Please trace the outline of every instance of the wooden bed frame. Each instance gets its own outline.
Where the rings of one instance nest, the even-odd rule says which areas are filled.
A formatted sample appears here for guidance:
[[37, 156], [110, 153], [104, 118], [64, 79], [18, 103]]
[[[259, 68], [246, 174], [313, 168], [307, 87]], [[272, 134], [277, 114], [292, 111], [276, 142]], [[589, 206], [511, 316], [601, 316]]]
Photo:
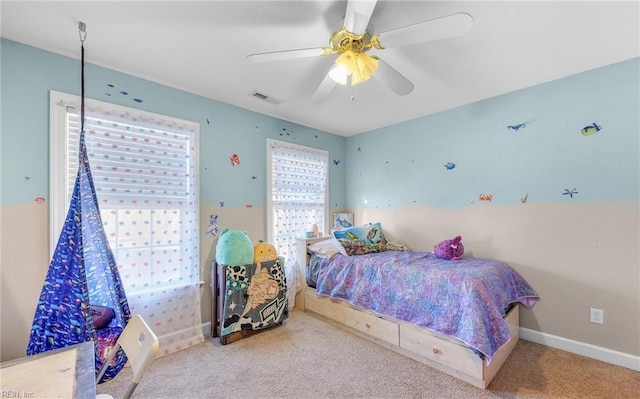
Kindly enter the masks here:
[[[459, 340], [395, 319], [378, 315], [366, 310], [352, 306], [348, 302], [318, 295], [315, 289], [306, 285], [296, 297], [296, 307], [304, 311], [319, 315], [321, 319], [408, 357], [430, 366], [482, 389], [486, 389], [519, 340], [519, 305], [514, 306], [505, 316], [511, 335], [511, 340], [494, 354], [489, 365], [470, 348]], [[312, 239], [297, 239], [297, 260], [304, 277], [309, 258], [306, 246], [329, 237], [323, 237]]]

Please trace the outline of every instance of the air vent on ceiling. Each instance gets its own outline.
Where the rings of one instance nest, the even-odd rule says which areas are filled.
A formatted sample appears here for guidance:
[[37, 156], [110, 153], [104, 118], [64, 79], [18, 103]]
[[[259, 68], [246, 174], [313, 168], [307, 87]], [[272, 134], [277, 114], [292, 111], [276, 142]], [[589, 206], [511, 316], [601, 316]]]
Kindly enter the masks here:
[[273, 97], [267, 95], [259, 92], [258, 91], [254, 91], [249, 95], [251, 96], [258, 99], [274, 104], [279, 104], [283, 102], [283, 100]]

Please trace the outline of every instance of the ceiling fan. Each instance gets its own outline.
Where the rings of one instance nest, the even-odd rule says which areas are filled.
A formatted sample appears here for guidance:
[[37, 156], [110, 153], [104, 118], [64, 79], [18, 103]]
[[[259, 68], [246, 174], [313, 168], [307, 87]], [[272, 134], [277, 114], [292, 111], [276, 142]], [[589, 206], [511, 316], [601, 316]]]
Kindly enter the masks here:
[[404, 46], [464, 35], [472, 28], [473, 18], [468, 13], [458, 13], [406, 26], [380, 33], [374, 34], [369, 23], [378, 0], [348, 0], [343, 26], [332, 34], [329, 47], [311, 48], [259, 53], [247, 56], [247, 61], [257, 63], [287, 60], [317, 56], [337, 55], [335, 62], [311, 98], [311, 102], [318, 103], [327, 98], [336, 84], [357, 85], [373, 76], [380, 80], [395, 93], [401, 96], [409, 94], [414, 88], [413, 83], [377, 56], [371, 56], [366, 53], [372, 48], [381, 49]]

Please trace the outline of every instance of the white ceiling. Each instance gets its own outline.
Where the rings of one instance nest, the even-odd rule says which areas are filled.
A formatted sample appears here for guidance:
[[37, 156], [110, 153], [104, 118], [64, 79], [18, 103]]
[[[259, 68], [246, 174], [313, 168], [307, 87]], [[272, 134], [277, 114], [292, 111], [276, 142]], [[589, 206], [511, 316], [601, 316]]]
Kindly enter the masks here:
[[[618, 2], [462, 1], [378, 1], [371, 20], [377, 33], [459, 12], [469, 13], [474, 19], [473, 28], [465, 36], [385, 50], [371, 50], [415, 84], [414, 92], [398, 97], [376, 78], [354, 87], [338, 86], [324, 102], [315, 105], [309, 100], [332, 64], [334, 55], [256, 64], [244, 60], [251, 53], [328, 46], [333, 27], [340, 26], [346, 7], [346, 1], [22, 1], [2, 1], [1, 3], [1, 37], [78, 59], [80, 55], [79, 21], [86, 23], [85, 61], [253, 111], [339, 135], [349, 136], [492, 97], [602, 66], [640, 56], [639, 2], [635, 1]], [[250, 96], [254, 90], [285, 101], [277, 106]]]

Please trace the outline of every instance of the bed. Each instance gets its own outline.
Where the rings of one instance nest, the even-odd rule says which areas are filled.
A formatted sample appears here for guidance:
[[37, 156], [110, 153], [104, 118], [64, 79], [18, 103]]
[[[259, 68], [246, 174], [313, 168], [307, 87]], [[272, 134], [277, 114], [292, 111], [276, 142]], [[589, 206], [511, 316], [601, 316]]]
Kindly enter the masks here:
[[296, 302], [304, 310], [318, 315], [326, 321], [449, 374], [483, 389], [488, 386], [516, 344], [519, 338], [519, 306], [533, 307], [539, 298], [534, 289], [509, 265], [492, 260], [467, 257], [454, 261], [439, 259], [432, 252], [390, 251], [383, 246], [373, 252], [357, 254], [323, 253], [314, 250], [322, 240], [338, 241], [331, 237], [298, 240], [298, 258], [308, 283]]

